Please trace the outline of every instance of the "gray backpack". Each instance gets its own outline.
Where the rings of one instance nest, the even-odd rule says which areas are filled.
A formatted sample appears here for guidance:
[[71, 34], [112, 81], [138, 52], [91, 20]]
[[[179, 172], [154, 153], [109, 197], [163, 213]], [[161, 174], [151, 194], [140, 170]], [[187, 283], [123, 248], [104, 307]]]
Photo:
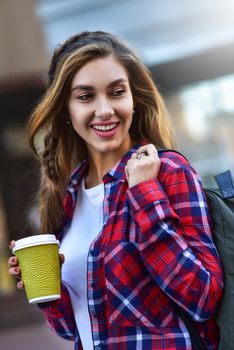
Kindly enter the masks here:
[[[222, 299], [217, 309], [216, 319], [219, 326], [221, 339], [220, 338], [219, 350], [234, 350], [234, 187], [231, 173], [229, 170], [214, 177], [218, 186], [218, 189], [208, 188], [204, 188], [210, 208], [210, 212], [214, 229], [214, 242], [219, 253], [223, 265], [224, 273], [224, 291]], [[177, 309], [179, 315], [185, 322], [191, 337], [194, 349], [202, 350], [207, 348], [206, 347], [203, 342], [193, 324], [193, 321], [181, 310]], [[159, 152], [164, 151], [171, 151], [181, 154], [175, 150], [160, 149]]]
[[210, 211], [214, 227], [214, 241], [222, 261], [224, 270], [225, 286], [224, 293], [217, 312], [216, 319], [220, 329], [221, 340], [220, 341], [219, 350], [234, 350], [234, 188], [230, 170], [215, 176], [215, 179], [218, 185], [219, 189], [216, 190], [207, 188], [205, 190], [210, 207]]

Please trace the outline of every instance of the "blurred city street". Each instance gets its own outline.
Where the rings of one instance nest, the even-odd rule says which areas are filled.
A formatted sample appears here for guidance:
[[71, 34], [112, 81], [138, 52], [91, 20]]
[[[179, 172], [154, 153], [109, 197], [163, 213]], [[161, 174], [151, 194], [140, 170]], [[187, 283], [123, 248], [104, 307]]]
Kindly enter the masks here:
[[74, 343], [70, 341], [64, 340], [54, 334], [49, 330], [44, 322], [43, 323], [35, 324], [25, 327], [19, 327], [3, 331], [5, 332], [0, 332], [0, 349], [3, 350], [57, 350], [74, 350]]

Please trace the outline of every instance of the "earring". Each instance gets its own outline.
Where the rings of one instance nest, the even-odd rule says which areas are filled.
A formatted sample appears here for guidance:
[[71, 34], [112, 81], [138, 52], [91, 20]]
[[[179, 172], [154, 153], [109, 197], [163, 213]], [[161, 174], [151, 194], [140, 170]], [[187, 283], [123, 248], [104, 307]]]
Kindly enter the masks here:
[[69, 119], [67, 119], [66, 122], [67, 125], [69, 126], [71, 123]]
[[135, 110], [134, 109], [132, 113], [135, 114]]

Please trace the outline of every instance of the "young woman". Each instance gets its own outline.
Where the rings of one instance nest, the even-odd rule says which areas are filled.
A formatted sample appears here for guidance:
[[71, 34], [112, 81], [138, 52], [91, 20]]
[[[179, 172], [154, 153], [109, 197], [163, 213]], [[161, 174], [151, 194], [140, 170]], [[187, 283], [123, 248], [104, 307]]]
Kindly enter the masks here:
[[[179, 306], [190, 317], [209, 349], [218, 349], [219, 331], [213, 316], [222, 294], [223, 280], [220, 261], [212, 239], [209, 212], [199, 176], [187, 161], [177, 153], [156, 151], [161, 148], [175, 148], [173, 134], [163, 101], [147, 69], [132, 50], [123, 42], [110, 34], [98, 31], [81, 33], [69, 39], [55, 51], [49, 71], [49, 85], [46, 94], [35, 110], [28, 124], [29, 143], [41, 163], [40, 218], [42, 233], [55, 232], [61, 243], [62, 272], [62, 295], [61, 300], [39, 304], [51, 329], [66, 339], [75, 340], [75, 349], [94, 350], [124, 350], [131, 349], [156, 350], [191, 349], [191, 339], [184, 323], [177, 313], [175, 306]], [[20, 272], [16, 258], [10, 257], [10, 273], [20, 279]], [[36, 144], [36, 138], [39, 133], [45, 137], [42, 151]], [[23, 282], [19, 281], [18, 287], [23, 289]]]

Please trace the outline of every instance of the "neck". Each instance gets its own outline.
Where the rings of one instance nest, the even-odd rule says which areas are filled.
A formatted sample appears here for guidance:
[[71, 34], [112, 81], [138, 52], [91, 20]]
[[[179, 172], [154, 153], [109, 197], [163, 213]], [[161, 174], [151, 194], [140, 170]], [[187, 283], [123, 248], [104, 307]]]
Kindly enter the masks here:
[[101, 183], [102, 183], [104, 175], [113, 168], [116, 164], [123, 156], [132, 146], [134, 142], [133, 143], [132, 139], [127, 148], [117, 150], [116, 152], [110, 152], [104, 153], [106, 152], [89, 153], [89, 167], [87, 176], [85, 180], [85, 184], [86, 188], [90, 188], [96, 186]]
[[96, 186], [101, 183], [102, 183], [103, 177], [118, 161], [119, 159], [115, 161], [113, 159], [109, 159], [105, 155], [104, 160], [102, 156], [101, 156], [98, 161], [93, 161], [93, 159], [89, 159], [89, 167], [87, 176], [85, 180], [85, 186], [86, 188], [90, 188]]

